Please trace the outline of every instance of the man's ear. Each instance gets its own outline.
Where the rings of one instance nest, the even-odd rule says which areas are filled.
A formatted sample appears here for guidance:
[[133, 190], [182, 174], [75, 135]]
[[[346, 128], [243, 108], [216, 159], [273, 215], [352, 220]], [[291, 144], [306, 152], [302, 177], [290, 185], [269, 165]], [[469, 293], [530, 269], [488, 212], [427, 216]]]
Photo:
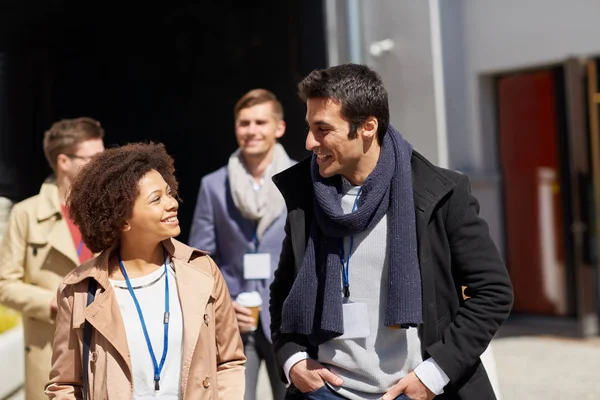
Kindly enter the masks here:
[[276, 138], [278, 139], [282, 137], [285, 133], [286, 128], [286, 124], [284, 120], [279, 120], [277, 123]]
[[378, 130], [378, 121], [376, 117], [371, 116], [360, 126], [359, 131], [363, 139], [363, 140], [368, 139], [376, 138]]
[[71, 160], [67, 155], [60, 153], [62, 154], [58, 154], [56, 161], [56, 170], [59, 171], [63, 172], [67, 170], [68, 170], [68, 165], [71, 161]]

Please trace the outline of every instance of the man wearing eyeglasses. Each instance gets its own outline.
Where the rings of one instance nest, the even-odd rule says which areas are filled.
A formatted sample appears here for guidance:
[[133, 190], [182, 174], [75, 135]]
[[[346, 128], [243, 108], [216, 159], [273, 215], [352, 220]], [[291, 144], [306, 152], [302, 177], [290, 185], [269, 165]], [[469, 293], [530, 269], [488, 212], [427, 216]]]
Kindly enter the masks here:
[[0, 303], [22, 313], [26, 355], [25, 362], [25, 400], [48, 399], [43, 391], [50, 372], [54, 327], [54, 318], [57, 310], [56, 292], [64, 276], [80, 264], [93, 256], [90, 250], [84, 245], [79, 230], [70, 219], [65, 200], [72, 182], [80, 168], [96, 154], [104, 150], [104, 131], [99, 122], [90, 118], [83, 117], [58, 121], [45, 133], [43, 144], [44, 153], [54, 173], [42, 185], [40, 193], [15, 205], [12, 209], [7, 228], [0, 249]]

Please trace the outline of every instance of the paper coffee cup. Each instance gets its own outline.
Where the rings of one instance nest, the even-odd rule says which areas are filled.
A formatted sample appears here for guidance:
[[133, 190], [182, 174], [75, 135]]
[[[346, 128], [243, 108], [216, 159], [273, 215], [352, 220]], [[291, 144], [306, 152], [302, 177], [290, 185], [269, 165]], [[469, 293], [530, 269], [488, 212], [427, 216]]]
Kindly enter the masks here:
[[259, 293], [255, 291], [251, 292], [246, 292], [242, 293], [237, 296], [236, 301], [242, 306], [247, 308], [251, 310], [254, 321], [254, 327], [249, 331], [254, 331], [257, 329], [259, 318], [260, 308], [262, 305], [262, 299]]

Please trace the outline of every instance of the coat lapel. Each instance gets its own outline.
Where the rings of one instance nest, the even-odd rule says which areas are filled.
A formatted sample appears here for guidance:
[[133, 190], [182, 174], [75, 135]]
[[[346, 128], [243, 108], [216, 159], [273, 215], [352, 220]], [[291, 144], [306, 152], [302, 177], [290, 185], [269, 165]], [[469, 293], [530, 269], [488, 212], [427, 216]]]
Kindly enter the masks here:
[[65, 217], [61, 215], [58, 220], [53, 225], [50, 231], [48, 241], [51, 246], [73, 262], [75, 267], [81, 264], [80, 263], [70, 230], [69, 229]]
[[289, 218], [290, 230], [295, 263], [295, 270], [298, 271], [302, 263], [306, 245], [305, 218], [305, 211], [300, 208], [290, 211], [288, 218]]
[[432, 165], [417, 152], [413, 152], [413, 156], [411, 161], [413, 180], [413, 194], [415, 207], [418, 255], [421, 274], [423, 310], [422, 342], [425, 347], [437, 341], [437, 315], [434, 271], [432, 267], [430, 243], [427, 234], [427, 227], [434, 211], [439, 202], [454, 188], [455, 184], [439, 172], [437, 168]]
[[[182, 362], [184, 366], [190, 364], [199, 338], [204, 319], [205, 309], [213, 290], [214, 284], [214, 278], [208, 274], [180, 260], [173, 258], [176, 274], [178, 293], [182, 312], [183, 324], [183, 347]], [[182, 368], [182, 378], [183, 386], [185, 389], [188, 376], [189, 368]]]
[[121, 356], [128, 367], [129, 371], [129, 376], [132, 377], [132, 370], [130, 362], [130, 357], [125, 328], [122, 318], [120, 309], [112, 286], [108, 285], [106, 290], [102, 291], [99, 290], [93, 303], [84, 310], [84, 314], [85, 318], [100, 334], [106, 338]]
[[284, 197], [288, 211], [288, 221], [290, 229], [290, 233], [295, 261], [295, 268], [296, 273], [300, 267], [303, 260], [306, 244], [307, 236], [309, 233], [310, 226], [306, 227], [306, 215], [312, 216], [313, 204], [313, 192], [312, 179], [310, 173], [310, 165], [312, 156], [308, 156], [303, 160], [286, 170], [274, 176], [273, 181], [276, 185]]
[[43, 183], [39, 194], [40, 200], [37, 211], [38, 227], [44, 221], [53, 220], [50, 231], [44, 233], [50, 246], [62, 254], [73, 262], [77, 267], [80, 263], [70, 230], [66, 220], [61, 211], [59, 200], [58, 188], [52, 176]]

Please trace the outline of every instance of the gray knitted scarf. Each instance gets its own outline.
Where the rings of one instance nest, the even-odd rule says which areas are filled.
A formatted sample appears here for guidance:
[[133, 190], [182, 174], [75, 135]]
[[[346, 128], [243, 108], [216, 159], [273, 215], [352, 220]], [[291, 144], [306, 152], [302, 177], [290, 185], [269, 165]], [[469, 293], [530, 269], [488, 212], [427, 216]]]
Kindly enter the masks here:
[[405, 141], [397, 130], [390, 125], [385, 135], [376, 167], [363, 183], [356, 210], [345, 215], [341, 205], [342, 194], [340, 177], [324, 178], [320, 176], [314, 155], [311, 170], [315, 196], [314, 201], [315, 218], [312, 222], [303, 261], [291, 290], [283, 305], [281, 332], [307, 335], [314, 346], [343, 334], [342, 292], [341, 277], [342, 266], [340, 252], [344, 237], [358, 234], [372, 228], [388, 213], [388, 292], [384, 322], [385, 326], [399, 325], [404, 328], [422, 323], [422, 293], [420, 271], [418, 262], [416, 228], [412, 183], [411, 161], [412, 147]]

